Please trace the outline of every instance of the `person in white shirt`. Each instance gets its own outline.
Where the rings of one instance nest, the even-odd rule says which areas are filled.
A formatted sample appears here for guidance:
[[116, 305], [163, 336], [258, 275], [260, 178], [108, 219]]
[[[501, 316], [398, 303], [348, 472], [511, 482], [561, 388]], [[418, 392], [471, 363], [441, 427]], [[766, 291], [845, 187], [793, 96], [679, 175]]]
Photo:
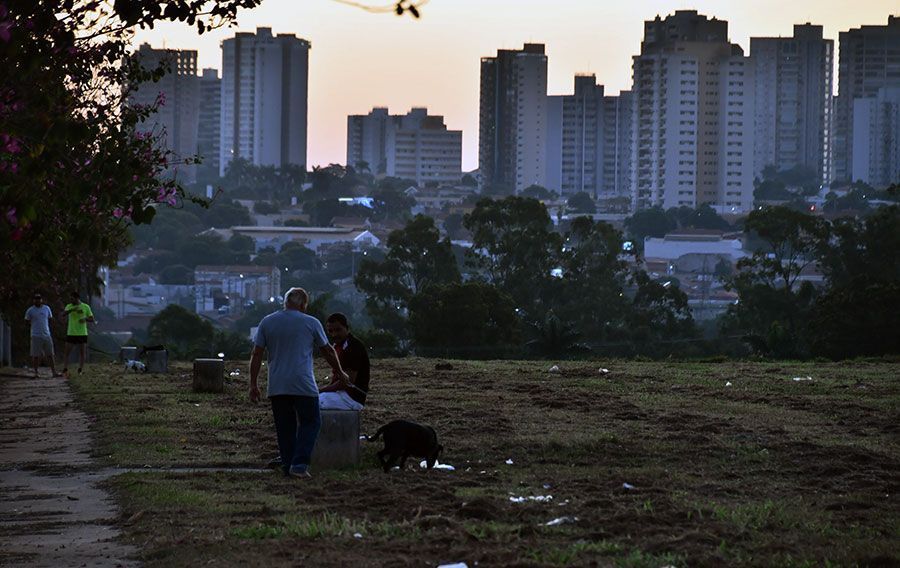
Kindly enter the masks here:
[[30, 323], [31, 335], [30, 353], [34, 371], [34, 378], [39, 377], [39, 368], [42, 358], [47, 358], [54, 378], [60, 376], [55, 368], [53, 339], [50, 331], [49, 322], [52, 317], [52, 312], [49, 306], [43, 304], [42, 297], [39, 293], [35, 293], [33, 300], [33, 305], [28, 308], [25, 314], [25, 320]]

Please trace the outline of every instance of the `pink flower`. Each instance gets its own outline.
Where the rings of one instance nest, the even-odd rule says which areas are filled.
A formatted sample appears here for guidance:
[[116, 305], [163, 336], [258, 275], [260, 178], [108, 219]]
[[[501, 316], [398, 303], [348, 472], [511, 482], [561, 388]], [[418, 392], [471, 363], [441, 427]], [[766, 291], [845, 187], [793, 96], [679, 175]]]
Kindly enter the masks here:
[[114, 217], [118, 219], [123, 217], [124, 213], [122, 209], [118, 207], [114, 209], [112, 213], [113, 217]]
[[21, 151], [21, 146], [19, 141], [15, 138], [8, 135], [4, 134], [0, 136], [0, 151], [5, 151], [12, 154], [15, 154]]
[[8, 223], [14, 225], [18, 224], [17, 215], [16, 216], [17, 209], [14, 207], [10, 207], [7, 211], [5, 217]]

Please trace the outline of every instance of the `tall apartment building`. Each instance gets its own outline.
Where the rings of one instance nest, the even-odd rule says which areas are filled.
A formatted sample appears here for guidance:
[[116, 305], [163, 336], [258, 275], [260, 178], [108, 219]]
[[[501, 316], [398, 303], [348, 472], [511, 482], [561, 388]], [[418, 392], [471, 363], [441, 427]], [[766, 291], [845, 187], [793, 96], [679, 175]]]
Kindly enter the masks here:
[[376, 107], [367, 115], [349, 115], [347, 121], [347, 165], [353, 167], [367, 167], [371, 173], [378, 175], [387, 175], [387, 131], [396, 127], [396, 116], [390, 116], [388, 108]]
[[[157, 82], [150, 82], [139, 85], [130, 95], [130, 101], [134, 104], [151, 105], [160, 97], [162, 103], [154, 114], [138, 126], [138, 130], [144, 132], [153, 132], [162, 136], [166, 148], [174, 154], [175, 162], [194, 157], [197, 150], [197, 135], [199, 112], [199, 89], [197, 73], [197, 50], [155, 49], [145, 42], [137, 51], [136, 56], [144, 68], [154, 69], [164, 62], [168, 67], [168, 72]], [[196, 179], [196, 165], [180, 165], [176, 163], [168, 171], [182, 182], [191, 183]]]
[[728, 22], [700, 16], [696, 11], [677, 11], [674, 15], [645, 22], [645, 32], [640, 55], [633, 57], [633, 91], [632, 202], [635, 209], [659, 205], [665, 208], [708, 204], [722, 211], [746, 211], [753, 207], [753, 72], [749, 61], [739, 46], [728, 42]]
[[889, 16], [887, 26], [864, 26], [839, 33], [838, 96], [836, 100], [836, 124], [834, 140], [835, 164], [835, 181], [852, 181], [854, 126], [854, 101], [859, 98], [870, 98], [876, 96], [880, 88], [900, 86], [900, 16]]
[[617, 159], [618, 163], [616, 173], [616, 194], [620, 196], [630, 196], [632, 189], [632, 167], [634, 136], [634, 114], [633, 93], [629, 91], [621, 91], [616, 98], [617, 130]]
[[355, 167], [364, 161], [373, 173], [414, 180], [417, 184], [438, 183], [458, 183], [461, 177], [462, 131], [448, 130], [442, 116], [429, 115], [427, 108], [413, 108], [407, 115], [390, 115], [387, 108], [375, 108], [367, 115], [348, 115], [347, 164]]
[[853, 111], [852, 177], [853, 181], [860, 180], [879, 189], [900, 182], [900, 86], [891, 88], [883, 87], [872, 97], [855, 99]]
[[256, 33], [238, 33], [233, 37], [222, 42], [222, 72], [220, 138], [220, 172], [222, 176], [233, 158], [243, 158], [255, 165], [273, 165], [277, 167], [290, 164], [303, 166], [307, 163], [308, 73], [309, 42], [292, 34], [273, 35], [270, 28], [257, 28]]
[[199, 116], [197, 142], [197, 153], [201, 158], [201, 162], [197, 167], [197, 179], [206, 182], [210, 182], [219, 176], [220, 168], [220, 135], [221, 107], [221, 80], [216, 69], [204, 68], [199, 79], [199, 90], [201, 103], [199, 109]]
[[500, 193], [516, 193], [533, 184], [543, 185], [546, 179], [547, 95], [547, 61], [544, 44], [525, 44], [522, 50], [499, 50], [496, 57], [482, 57], [480, 74], [479, 163], [482, 190]]
[[630, 160], [630, 138], [627, 134], [631, 121], [628, 93], [624, 93], [624, 103], [617, 96], [604, 96], [604, 86], [597, 84], [595, 75], [580, 75], [575, 77], [574, 94], [548, 97], [547, 107], [548, 111], [547, 156], [546, 160], [547, 176], [546, 187], [563, 195], [585, 192], [596, 198], [614, 196], [627, 192], [629, 188], [625, 184], [628, 177], [622, 170]]
[[750, 38], [750, 55], [755, 77], [755, 99], [754, 174], [758, 177], [766, 166], [773, 165], [779, 171], [801, 166], [810, 168], [817, 172], [822, 183], [831, 182], [831, 151], [834, 45], [833, 40], [823, 39], [823, 26], [807, 24], [793, 26], [793, 37], [780, 38]]

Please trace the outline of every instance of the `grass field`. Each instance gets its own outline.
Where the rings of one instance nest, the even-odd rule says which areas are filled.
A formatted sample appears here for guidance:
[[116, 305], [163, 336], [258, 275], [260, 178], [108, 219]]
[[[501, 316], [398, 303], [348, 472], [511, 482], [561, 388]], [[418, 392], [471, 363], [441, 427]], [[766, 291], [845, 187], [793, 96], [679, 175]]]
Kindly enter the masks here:
[[[399, 359], [375, 361], [369, 405], [363, 414], [363, 429], [370, 433], [390, 419], [406, 418], [435, 426], [446, 449], [442, 461], [456, 466], [455, 472], [412, 468], [385, 474], [374, 464], [378, 443], [366, 444], [360, 468], [335, 472], [315, 472], [312, 481], [294, 481], [272, 473], [128, 473], [109, 481], [121, 505], [126, 538], [139, 546], [148, 565], [430, 566], [465, 561], [470, 566], [723, 566], [900, 566], [900, 364], [880, 361], [786, 363], [562, 362], [558, 373], [548, 372], [553, 363], [452, 361], [453, 370], [435, 370], [436, 360]], [[95, 365], [73, 380], [81, 406], [95, 418], [99, 457], [110, 466], [262, 466], [276, 451], [269, 407], [246, 401], [247, 365], [229, 363], [225, 395], [192, 394], [188, 366], [178, 366], [167, 376], [124, 374], [118, 365]], [[511, 497], [552, 496], [552, 500], [513, 501]]]

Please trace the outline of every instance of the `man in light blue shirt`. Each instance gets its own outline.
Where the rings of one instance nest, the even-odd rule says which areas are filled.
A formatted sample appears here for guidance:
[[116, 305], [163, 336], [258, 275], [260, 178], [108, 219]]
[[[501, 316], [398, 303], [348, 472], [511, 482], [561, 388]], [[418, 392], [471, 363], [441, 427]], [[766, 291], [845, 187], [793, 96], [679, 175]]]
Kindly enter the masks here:
[[52, 317], [52, 312], [49, 307], [43, 303], [41, 294], [35, 293], [33, 299], [33, 305], [28, 308], [25, 314], [25, 320], [30, 324], [31, 336], [30, 354], [32, 359], [33, 369], [35, 379], [39, 376], [39, 366], [42, 358], [46, 358], [48, 362], [54, 377], [60, 376], [55, 369], [53, 341], [50, 330], [49, 322]]
[[266, 316], [260, 323], [255, 337], [250, 366], [250, 383], [249, 396], [252, 402], [259, 402], [258, 378], [264, 353], [268, 352], [268, 376], [267, 395], [271, 402], [282, 466], [285, 474], [301, 478], [310, 477], [308, 469], [320, 426], [318, 391], [313, 372], [313, 357], [317, 350], [331, 366], [335, 377], [345, 381], [350, 379], [342, 369], [337, 355], [328, 341], [321, 323], [315, 318], [306, 314], [309, 298], [303, 288], [291, 288], [285, 295], [284, 310]]

